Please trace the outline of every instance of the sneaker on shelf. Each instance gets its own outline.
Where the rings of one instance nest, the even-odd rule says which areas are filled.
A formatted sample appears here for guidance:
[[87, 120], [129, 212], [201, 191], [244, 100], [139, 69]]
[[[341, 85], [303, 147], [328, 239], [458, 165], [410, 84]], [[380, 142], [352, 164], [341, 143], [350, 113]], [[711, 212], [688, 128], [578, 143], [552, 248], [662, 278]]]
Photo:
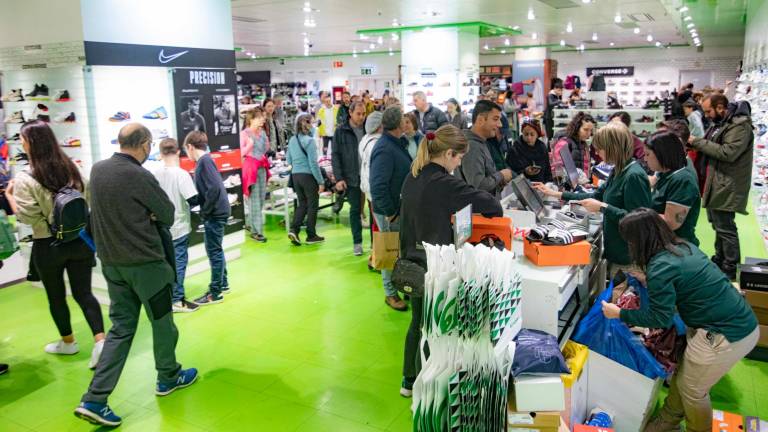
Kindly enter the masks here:
[[434, 93], [431, 91], [427, 91], [426, 94], [426, 96], [434, 96]]
[[1, 100], [4, 102], [20, 102], [25, 100], [22, 91], [22, 89], [11, 89], [10, 93], [6, 94], [8, 95], [3, 96]]
[[109, 118], [109, 121], [114, 122], [120, 122], [127, 121], [131, 119], [130, 113], [128, 112], [118, 112]]
[[76, 121], [76, 117], [74, 112], [64, 112], [54, 117], [54, 121], [58, 123], [75, 123]]
[[75, 416], [95, 425], [114, 427], [118, 426], [122, 423], [122, 419], [114, 413], [108, 405], [104, 403], [88, 402], [81, 402], [74, 412]]
[[42, 83], [41, 85], [35, 84], [34, 89], [30, 92], [25, 95], [27, 98], [35, 100], [47, 99], [49, 94], [48, 91], [48, 87]]
[[325, 242], [325, 238], [318, 235], [313, 235], [315, 236], [310, 236], [306, 238], [305, 243], [308, 244], [317, 244]]
[[288, 232], [288, 237], [292, 244], [296, 246], [301, 246], [301, 241], [296, 233], [292, 232]]
[[230, 206], [234, 206], [238, 205], [238, 196], [235, 192], [234, 194], [229, 194], [227, 195]]
[[98, 363], [103, 350], [103, 347], [105, 342], [104, 338], [94, 344], [91, 355], [89, 363], [89, 369], [95, 369]]
[[398, 311], [407, 311], [407, 304], [396, 294], [394, 295], [385, 297], [385, 303], [390, 307]]
[[77, 147], [81, 147], [82, 144], [80, 139], [75, 137], [69, 137], [62, 141], [60, 146], [70, 148]]
[[211, 292], [206, 292], [206, 293], [193, 301], [193, 302], [199, 306], [204, 306], [221, 303], [223, 301], [223, 297], [220, 295], [215, 297]]
[[179, 373], [179, 375], [176, 381], [169, 383], [162, 383], [158, 381], [156, 387], [155, 394], [159, 396], [164, 396], [169, 394], [176, 390], [190, 386], [195, 382], [198, 376], [198, 371], [194, 368], [190, 368], [188, 369], [182, 369]]
[[153, 129], [151, 132], [154, 139], [162, 139], [167, 138], [169, 137], [168, 133], [166, 129]]
[[49, 115], [38, 114], [36, 118], [41, 121], [48, 123], [52, 122], [51, 121], [51, 119]]
[[77, 342], [67, 343], [62, 340], [56, 341], [58, 342], [53, 342], [45, 346], [45, 352], [50, 354], [65, 355], [71, 355], [78, 354], [79, 350]]
[[15, 111], [7, 116], [5, 120], [5, 123], [25, 123], [25, 119], [22, 111]]
[[143, 115], [143, 118], [148, 119], [162, 120], [168, 118], [168, 115], [166, 109], [162, 106], [161, 106], [148, 113]]
[[18, 132], [8, 138], [8, 141], [20, 141], [20, 135]]
[[55, 99], [56, 102], [67, 102], [71, 101], [71, 99], [68, 90], [62, 90], [57, 93], [57, 95]]
[[172, 311], [175, 313], [185, 313], [194, 312], [199, 309], [199, 305], [192, 302], [187, 301], [185, 298], [180, 301], [172, 303]]
[[418, 83], [416, 82], [410, 82], [412, 83], [408, 84], [408, 87], [413, 87], [418, 86]]
[[238, 186], [241, 186], [241, 178], [239, 174], [233, 174], [226, 178], [223, 183], [225, 187], [226, 188], [230, 188]]
[[424, 84], [423, 87], [428, 88], [432, 87], [435, 85], [431, 82], [428, 82]]
[[361, 244], [355, 244], [353, 248], [353, 252], [355, 256], [362, 256], [363, 254], [363, 245]]
[[256, 241], [261, 243], [265, 243], [267, 242], [267, 238], [263, 235], [258, 233], [252, 233], [250, 236], [252, 239]]
[[41, 103], [39, 105], [38, 103], [33, 113], [34, 116], [41, 115], [48, 115], [49, 111], [49, 108], [45, 105]]

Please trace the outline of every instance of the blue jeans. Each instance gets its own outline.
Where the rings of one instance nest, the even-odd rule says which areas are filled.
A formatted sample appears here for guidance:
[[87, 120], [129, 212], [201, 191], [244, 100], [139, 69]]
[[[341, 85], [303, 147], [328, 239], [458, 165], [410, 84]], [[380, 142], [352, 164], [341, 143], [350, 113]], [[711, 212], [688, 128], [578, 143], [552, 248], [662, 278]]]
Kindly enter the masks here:
[[172, 299], [174, 303], [182, 301], [185, 297], [184, 281], [186, 270], [188, 263], [188, 251], [189, 235], [185, 235], [177, 239], [173, 240], [175, 255], [176, 282], [172, 294]]
[[[381, 232], [399, 232], [399, 218], [394, 222], [389, 222], [386, 216], [374, 212], [374, 216], [376, 224]], [[390, 270], [382, 269], [381, 273], [384, 290], [386, 296], [394, 296], [398, 293], [391, 280], [392, 271]]]
[[215, 296], [219, 296], [223, 288], [228, 287], [226, 264], [222, 243], [226, 224], [226, 219], [212, 219], [204, 221], [204, 240], [206, 252], [208, 257], [211, 270], [211, 281], [209, 287], [209, 292]]

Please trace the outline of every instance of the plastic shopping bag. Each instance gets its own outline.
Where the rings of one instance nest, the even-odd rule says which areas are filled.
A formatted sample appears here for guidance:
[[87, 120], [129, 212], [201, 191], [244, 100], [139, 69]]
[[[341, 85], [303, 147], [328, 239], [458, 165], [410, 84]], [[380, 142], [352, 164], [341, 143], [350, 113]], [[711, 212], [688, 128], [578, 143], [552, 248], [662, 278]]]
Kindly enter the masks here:
[[598, 297], [589, 312], [581, 321], [572, 339], [576, 342], [587, 346], [592, 350], [650, 378], [667, 377], [666, 371], [640, 341], [636, 339], [627, 326], [618, 319], [607, 319], [602, 313], [602, 301], [610, 302], [613, 289], [613, 282], [609, 287]]

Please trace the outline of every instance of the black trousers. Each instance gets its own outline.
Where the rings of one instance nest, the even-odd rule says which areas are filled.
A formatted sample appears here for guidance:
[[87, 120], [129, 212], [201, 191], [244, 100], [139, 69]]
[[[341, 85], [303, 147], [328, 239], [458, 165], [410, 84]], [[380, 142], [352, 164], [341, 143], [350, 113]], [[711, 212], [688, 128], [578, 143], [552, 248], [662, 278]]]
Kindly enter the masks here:
[[292, 174], [293, 178], [293, 188], [297, 195], [297, 206], [291, 226], [291, 231], [297, 234], [300, 232], [302, 224], [306, 216], [307, 221], [306, 226], [306, 232], [308, 237], [316, 236], [316, 224], [319, 205], [319, 186], [313, 175], [300, 173], [298, 174]]
[[422, 332], [421, 329], [423, 310], [423, 297], [411, 297], [411, 303], [412, 319], [406, 336], [405, 343], [403, 371], [403, 377], [410, 379], [415, 379], [421, 369], [420, 341]]
[[725, 273], [734, 273], [741, 260], [740, 249], [740, 245], [737, 227], [735, 223], [735, 212], [732, 212], [708, 209], [707, 212], [708, 219], [712, 226], [716, 234], [715, 247], [715, 255], [714, 260]]
[[328, 148], [333, 142], [333, 137], [331, 136], [324, 136], [322, 137], [323, 143], [323, 154], [327, 154]]
[[99, 303], [92, 293], [91, 287], [92, 269], [95, 263], [93, 251], [80, 239], [52, 247], [53, 238], [34, 239], [32, 250], [32, 264], [36, 269], [45, 288], [48, 299], [50, 312], [61, 336], [67, 336], [73, 334], [70, 319], [70, 313], [66, 300], [66, 286], [64, 280], [64, 272], [67, 272], [73, 297], [80, 307], [93, 334], [104, 333], [103, 317]]

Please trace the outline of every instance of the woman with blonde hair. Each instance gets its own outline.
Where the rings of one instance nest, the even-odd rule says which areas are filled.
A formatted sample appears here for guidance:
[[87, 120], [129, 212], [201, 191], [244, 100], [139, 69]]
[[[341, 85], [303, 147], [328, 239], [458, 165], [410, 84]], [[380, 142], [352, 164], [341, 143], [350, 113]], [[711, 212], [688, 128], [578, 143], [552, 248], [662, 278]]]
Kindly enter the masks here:
[[[401, 205], [400, 257], [426, 268], [426, 255], [421, 242], [438, 245], [452, 244], [454, 240], [451, 216], [471, 203], [473, 213], [479, 213], [489, 217], [502, 216], [503, 211], [498, 201], [490, 193], [477, 189], [451, 174], [461, 164], [461, 160], [468, 150], [469, 144], [462, 132], [453, 125], [448, 124], [440, 127], [434, 132], [430, 132], [421, 140], [416, 157], [412, 164], [411, 173], [407, 175], [403, 185]], [[420, 363], [419, 344], [421, 336], [422, 298], [411, 297], [412, 320], [406, 337], [401, 395], [405, 397], [411, 397], [413, 383], [421, 367]]]
[[533, 184], [535, 188], [544, 194], [566, 200], [575, 200], [587, 210], [594, 213], [603, 212], [604, 254], [609, 264], [609, 271], [612, 277], [619, 270], [629, 270], [631, 262], [626, 242], [620, 236], [618, 226], [623, 217], [633, 210], [643, 207], [650, 207], [652, 202], [649, 180], [642, 166], [633, 158], [634, 142], [632, 134], [623, 123], [612, 122], [598, 130], [592, 143], [601, 159], [614, 166], [612, 173], [604, 183], [592, 193], [558, 192], [540, 183]]

